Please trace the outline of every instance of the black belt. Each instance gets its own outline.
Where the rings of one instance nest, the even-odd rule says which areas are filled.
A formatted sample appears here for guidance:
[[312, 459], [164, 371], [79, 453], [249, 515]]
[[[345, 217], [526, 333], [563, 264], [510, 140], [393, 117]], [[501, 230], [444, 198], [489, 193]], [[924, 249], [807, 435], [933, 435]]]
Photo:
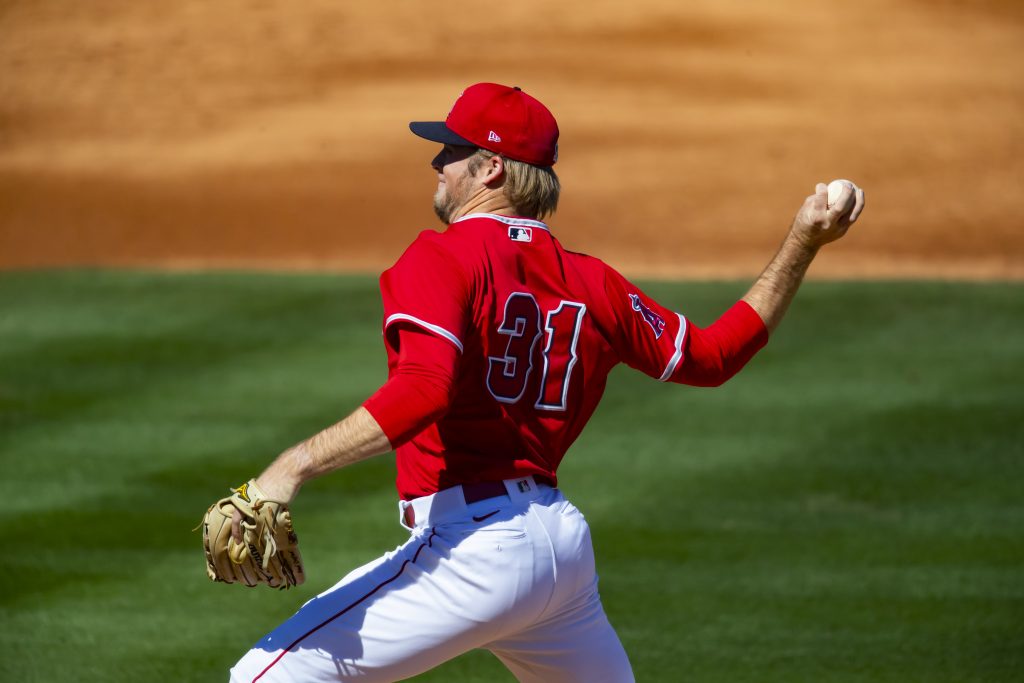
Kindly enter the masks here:
[[[463, 494], [466, 504], [470, 504], [493, 497], [504, 496], [509, 497], [506, 488], [502, 481], [491, 481], [487, 482], [482, 482], [466, 484], [462, 485]], [[547, 476], [533, 475], [534, 480], [536, 483], [550, 486], [554, 489], [554, 484]]]
[[502, 481], [492, 481], [467, 484], [462, 485], [463, 496], [467, 505], [498, 496], [508, 496], [506, 488]]
[[[461, 485], [464, 499], [467, 505], [491, 498], [502, 496], [510, 498], [503, 481], [489, 481], [485, 482], [470, 483]], [[404, 509], [403, 518], [407, 526], [411, 528], [415, 526], [415, 517], [414, 508], [410, 505]], [[554, 487], [554, 483], [547, 477], [534, 475], [534, 482]]]

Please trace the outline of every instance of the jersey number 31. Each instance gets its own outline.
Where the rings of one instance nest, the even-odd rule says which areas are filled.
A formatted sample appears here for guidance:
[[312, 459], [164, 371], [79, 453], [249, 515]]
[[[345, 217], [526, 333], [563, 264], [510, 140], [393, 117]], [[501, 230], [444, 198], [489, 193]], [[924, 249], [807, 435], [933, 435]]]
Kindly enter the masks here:
[[[534, 407], [541, 410], [566, 411], [570, 377], [577, 360], [576, 350], [581, 324], [587, 308], [581, 303], [562, 300], [556, 308], [547, 312], [542, 326], [542, 310], [532, 294], [517, 292], [510, 294], [505, 303], [503, 320], [496, 332], [509, 338], [504, 356], [488, 356], [487, 387], [498, 402], [513, 404], [522, 400], [535, 365], [542, 365], [540, 387]], [[543, 350], [538, 352], [538, 342], [543, 332], [547, 335]]]

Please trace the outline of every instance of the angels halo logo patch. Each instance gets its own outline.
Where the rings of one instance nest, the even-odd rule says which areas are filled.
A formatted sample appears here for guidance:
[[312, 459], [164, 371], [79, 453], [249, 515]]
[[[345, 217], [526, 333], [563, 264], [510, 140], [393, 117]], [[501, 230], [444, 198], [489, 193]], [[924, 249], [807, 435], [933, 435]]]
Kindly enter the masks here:
[[631, 304], [632, 309], [638, 312], [651, 327], [654, 332], [656, 339], [660, 339], [665, 329], [666, 324], [664, 319], [643, 303], [638, 294], [630, 294]]

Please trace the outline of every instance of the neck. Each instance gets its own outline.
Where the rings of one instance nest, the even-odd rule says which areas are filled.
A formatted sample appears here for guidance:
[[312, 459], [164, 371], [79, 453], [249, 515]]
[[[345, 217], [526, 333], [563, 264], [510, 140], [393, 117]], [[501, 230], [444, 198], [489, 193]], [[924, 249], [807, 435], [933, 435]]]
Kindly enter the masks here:
[[507, 216], [515, 216], [516, 212], [508, 201], [503, 192], [483, 188], [479, 192], [470, 197], [463, 205], [453, 212], [450, 220], [453, 222], [467, 215], [475, 213], [486, 213]]

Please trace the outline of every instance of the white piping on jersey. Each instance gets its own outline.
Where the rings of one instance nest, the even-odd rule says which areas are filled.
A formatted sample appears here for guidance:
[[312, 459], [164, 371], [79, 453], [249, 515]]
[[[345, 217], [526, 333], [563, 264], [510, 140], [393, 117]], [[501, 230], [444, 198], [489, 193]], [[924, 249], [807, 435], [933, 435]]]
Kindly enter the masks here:
[[682, 346], [687, 326], [687, 321], [683, 316], [677, 313], [680, 323], [680, 327], [675, 339], [675, 351], [673, 355], [670, 359], [662, 375], [658, 380], [664, 382], [669, 380], [676, 370], [682, 358]]
[[457, 336], [442, 327], [432, 324], [410, 315], [397, 313], [390, 316], [386, 319], [384, 327], [386, 328], [396, 321], [406, 321], [411, 322], [428, 330], [444, 338], [456, 346], [460, 353], [464, 352], [464, 348], [462, 343]]
[[453, 222], [453, 224], [466, 220], [478, 218], [486, 218], [493, 219], [508, 225], [528, 227], [534, 227], [549, 231], [548, 226], [543, 222], [530, 219], [520, 218], [514, 218], [495, 214], [485, 213], [474, 213], [462, 217]]

